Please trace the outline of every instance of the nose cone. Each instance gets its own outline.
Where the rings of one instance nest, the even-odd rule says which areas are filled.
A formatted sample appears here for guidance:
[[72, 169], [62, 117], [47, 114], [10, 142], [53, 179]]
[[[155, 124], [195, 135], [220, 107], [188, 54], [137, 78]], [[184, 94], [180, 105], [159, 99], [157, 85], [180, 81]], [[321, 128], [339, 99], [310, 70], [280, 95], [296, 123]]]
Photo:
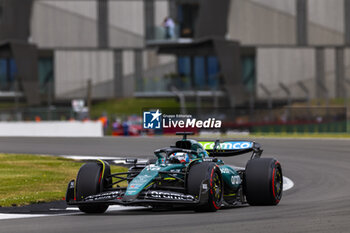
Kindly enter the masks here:
[[129, 202], [135, 200], [140, 193], [147, 185], [151, 184], [151, 183], [158, 174], [159, 168], [155, 166], [148, 166], [138, 175], [130, 182], [128, 186], [125, 194], [123, 200], [124, 202], [124, 200]]

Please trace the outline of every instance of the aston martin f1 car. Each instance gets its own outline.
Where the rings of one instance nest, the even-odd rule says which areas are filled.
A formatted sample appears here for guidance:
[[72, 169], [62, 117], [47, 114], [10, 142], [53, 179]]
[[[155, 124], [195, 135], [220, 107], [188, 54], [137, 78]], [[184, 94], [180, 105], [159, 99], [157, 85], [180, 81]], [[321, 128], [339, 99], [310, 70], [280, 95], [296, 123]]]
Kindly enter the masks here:
[[[138, 159], [125, 159], [126, 164], [131, 164], [127, 172], [117, 173], [112, 174], [109, 163], [101, 160], [84, 164], [80, 169], [75, 180], [69, 182], [66, 195], [67, 204], [78, 206], [80, 210], [86, 213], [104, 213], [109, 205], [140, 206], [150, 206], [156, 208], [164, 208], [180, 206], [187, 206], [197, 211], [216, 211], [222, 207], [226, 207], [241, 205], [276, 205], [281, 201], [283, 186], [283, 180], [281, 164], [275, 158], [261, 158], [262, 150], [258, 143], [249, 141], [197, 141], [186, 137], [191, 133], [176, 133], [183, 136], [182, 140], [177, 141], [174, 146], [167, 147], [159, 149], [154, 152], [156, 159], [143, 163], [138, 162]], [[225, 164], [219, 157], [236, 156], [249, 152], [253, 152], [244, 169]], [[119, 183], [127, 181], [127, 187], [122, 187]]]

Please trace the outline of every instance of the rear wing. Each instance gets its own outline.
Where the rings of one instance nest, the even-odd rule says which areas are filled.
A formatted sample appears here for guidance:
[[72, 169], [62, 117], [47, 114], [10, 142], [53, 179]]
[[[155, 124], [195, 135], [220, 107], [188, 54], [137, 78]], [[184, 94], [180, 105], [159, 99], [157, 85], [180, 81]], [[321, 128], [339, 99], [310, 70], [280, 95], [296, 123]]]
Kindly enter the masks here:
[[252, 156], [251, 157], [252, 159], [258, 157], [260, 157], [263, 151], [259, 143], [248, 141], [233, 141], [233, 140], [221, 142], [218, 140], [214, 141], [199, 141], [199, 142], [203, 147], [209, 154], [209, 155], [214, 157], [221, 156], [234, 156], [244, 154], [249, 152], [253, 152]]

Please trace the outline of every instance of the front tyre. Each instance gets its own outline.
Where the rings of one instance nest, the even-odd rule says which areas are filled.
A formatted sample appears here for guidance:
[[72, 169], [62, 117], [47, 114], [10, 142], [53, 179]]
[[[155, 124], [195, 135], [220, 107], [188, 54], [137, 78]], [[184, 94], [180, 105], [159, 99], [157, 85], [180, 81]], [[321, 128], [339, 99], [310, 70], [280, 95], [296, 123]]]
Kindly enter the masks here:
[[283, 188], [283, 182], [282, 169], [280, 163], [276, 159], [270, 158], [260, 158], [256, 159], [249, 160], [246, 166], [245, 174], [245, 178], [244, 191], [246, 196], [247, 202], [251, 205], [257, 206], [262, 205], [277, 205], [280, 201], [282, 196]]
[[209, 186], [208, 195], [208, 200], [203, 203], [195, 208], [196, 211], [207, 211], [214, 212], [221, 208], [223, 197], [223, 183], [221, 173], [219, 167], [215, 163], [209, 162], [203, 162], [194, 165], [190, 168], [187, 181], [187, 190], [189, 194], [199, 197], [200, 195], [200, 190], [203, 181], [208, 181]]
[[[109, 170], [110, 174], [109, 166], [107, 169], [108, 164], [102, 161], [98, 163], [87, 163], [82, 166], [79, 171], [77, 176], [76, 183], [76, 195], [77, 201], [81, 201], [88, 196], [97, 194], [102, 192], [104, 187], [104, 177]], [[87, 213], [104, 213], [107, 209], [109, 205], [101, 204], [82, 204], [78, 206], [81, 211]]]

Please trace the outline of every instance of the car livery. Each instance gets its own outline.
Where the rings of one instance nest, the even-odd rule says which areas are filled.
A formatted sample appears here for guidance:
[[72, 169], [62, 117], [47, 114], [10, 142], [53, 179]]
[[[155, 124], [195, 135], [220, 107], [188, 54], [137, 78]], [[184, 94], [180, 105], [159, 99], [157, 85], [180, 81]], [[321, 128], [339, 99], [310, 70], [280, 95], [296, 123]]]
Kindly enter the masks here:
[[[190, 206], [197, 211], [216, 211], [223, 206], [252, 205], [277, 205], [281, 199], [283, 182], [281, 164], [274, 158], [261, 158], [262, 150], [258, 143], [249, 141], [237, 141], [231, 140], [222, 142], [218, 140], [212, 141], [197, 141], [186, 137], [192, 133], [176, 133], [183, 136], [182, 140], [177, 141], [174, 146], [166, 147], [154, 151], [156, 158], [145, 164], [139, 163], [137, 159], [132, 160], [128, 159], [124, 160], [130, 166], [128, 172], [116, 173], [112, 174], [108, 162], [100, 160], [84, 164], [80, 169], [76, 179], [69, 182], [66, 197], [67, 205], [77, 205], [80, 210], [86, 213], [103, 213], [109, 206], [114, 204], [126, 206], [130, 205], [137, 206], [165, 207], [169, 208], [181, 205]], [[242, 154], [252, 152], [245, 168], [238, 168], [226, 164], [218, 157], [233, 156]], [[127, 187], [121, 187], [117, 184], [127, 180]]]

